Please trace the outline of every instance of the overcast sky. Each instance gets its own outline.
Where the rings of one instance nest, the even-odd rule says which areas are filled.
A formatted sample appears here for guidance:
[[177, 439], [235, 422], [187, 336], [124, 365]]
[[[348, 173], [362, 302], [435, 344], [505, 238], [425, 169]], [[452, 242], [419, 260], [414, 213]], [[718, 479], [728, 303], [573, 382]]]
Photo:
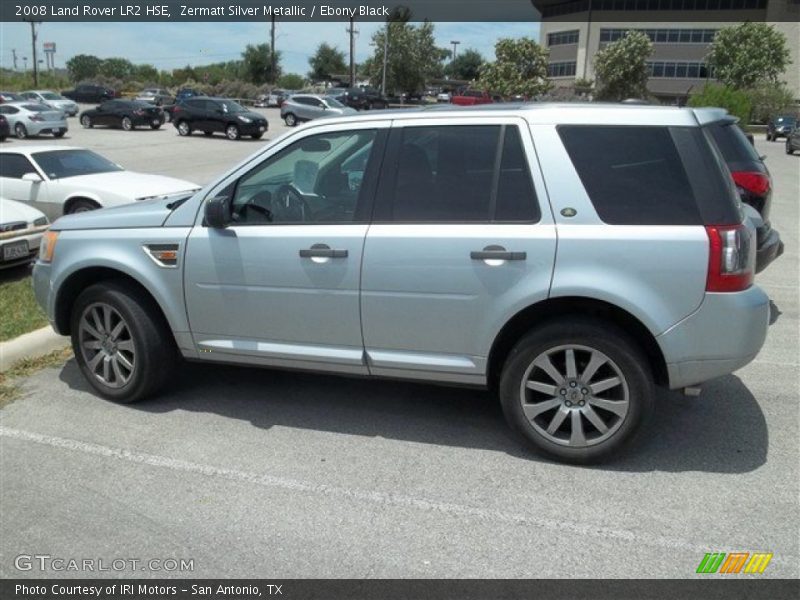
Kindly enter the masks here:
[[[39, 26], [39, 52], [44, 41], [57, 43], [56, 66], [63, 67], [68, 59], [77, 54], [91, 54], [101, 57], [124, 57], [135, 63], [150, 63], [160, 69], [165, 69], [237, 59], [247, 43], [269, 42], [269, 25], [265, 23], [187, 23], [60, 23], [46, 22]], [[276, 25], [276, 48], [281, 51], [284, 71], [307, 74], [309, 57], [320, 42], [325, 41], [348, 53], [347, 23], [297, 23], [283, 22]], [[434, 26], [438, 46], [450, 47], [450, 40], [461, 40], [458, 51], [473, 47], [491, 61], [495, 41], [500, 37], [532, 37], [538, 41], [539, 23], [439, 23]], [[1, 22], [0, 27], [0, 67], [13, 68], [12, 49], [16, 49], [19, 70], [23, 68], [22, 57], [28, 57], [29, 69], [31, 52], [30, 28], [27, 23]], [[375, 22], [357, 23], [356, 59], [359, 63], [371, 55], [373, 49], [369, 45], [372, 34], [383, 24]]]

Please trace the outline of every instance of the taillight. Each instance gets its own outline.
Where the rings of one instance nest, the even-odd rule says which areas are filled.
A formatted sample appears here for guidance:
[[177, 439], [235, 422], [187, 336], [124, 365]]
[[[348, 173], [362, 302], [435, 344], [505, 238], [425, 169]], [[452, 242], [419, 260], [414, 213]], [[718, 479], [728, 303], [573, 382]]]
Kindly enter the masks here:
[[738, 172], [732, 172], [732, 176], [737, 186], [750, 193], [762, 196], [766, 194], [770, 189], [771, 183], [769, 176], [765, 173], [757, 172], [740, 171]]
[[743, 223], [735, 226], [706, 226], [710, 247], [706, 292], [735, 292], [747, 289], [753, 283], [753, 265], [751, 259], [751, 233]]

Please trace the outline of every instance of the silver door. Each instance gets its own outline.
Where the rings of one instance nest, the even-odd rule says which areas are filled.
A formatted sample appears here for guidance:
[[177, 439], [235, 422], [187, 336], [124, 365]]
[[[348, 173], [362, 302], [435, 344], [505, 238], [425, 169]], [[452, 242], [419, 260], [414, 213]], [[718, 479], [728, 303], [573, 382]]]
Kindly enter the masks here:
[[520, 310], [547, 297], [551, 281], [557, 237], [527, 128], [523, 120], [481, 117], [480, 122], [466, 118], [403, 122], [392, 131], [375, 207], [376, 218], [367, 236], [362, 277], [362, 327], [371, 374], [431, 379], [480, 384], [485, 381], [487, 359], [493, 340], [504, 324]]
[[366, 374], [360, 323], [359, 290], [363, 243], [369, 224], [361, 213], [374, 191], [355, 170], [375, 171], [370, 159], [381, 152], [383, 136], [379, 127], [367, 124], [359, 128], [336, 126], [311, 130], [291, 138], [265, 160], [258, 159], [218, 186], [214, 193], [231, 197], [234, 222], [224, 230], [202, 226], [202, 216], [189, 236], [186, 253], [185, 284], [187, 310], [193, 337], [201, 358]]

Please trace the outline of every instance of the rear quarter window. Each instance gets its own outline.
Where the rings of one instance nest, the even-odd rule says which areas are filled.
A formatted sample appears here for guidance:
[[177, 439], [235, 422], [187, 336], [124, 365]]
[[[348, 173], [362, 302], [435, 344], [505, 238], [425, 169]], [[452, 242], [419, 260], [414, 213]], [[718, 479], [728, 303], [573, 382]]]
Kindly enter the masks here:
[[691, 225], [737, 223], [739, 218], [735, 200], [730, 194], [730, 188], [710, 146], [699, 128], [654, 126], [623, 126], [571, 125], [558, 127], [558, 132], [588, 195], [602, 222], [617, 225]]

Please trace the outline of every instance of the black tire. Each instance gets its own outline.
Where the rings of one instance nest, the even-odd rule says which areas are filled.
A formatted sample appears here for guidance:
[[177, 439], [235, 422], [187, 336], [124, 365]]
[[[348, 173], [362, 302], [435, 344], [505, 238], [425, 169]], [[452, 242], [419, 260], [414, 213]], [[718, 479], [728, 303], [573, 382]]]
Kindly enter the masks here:
[[768, 132], [766, 135], [766, 141], [772, 141], [771, 136]]
[[92, 128], [94, 125], [92, 120], [90, 116], [86, 115], [84, 115], [80, 117], [80, 122], [83, 128]]
[[785, 146], [785, 150], [786, 154], [791, 155], [795, 152], [792, 145], [789, 139], [787, 139]]
[[[498, 391], [504, 414], [510, 426], [519, 433], [536, 449], [563, 462], [583, 464], [600, 462], [615, 454], [632, 439], [647, 421], [653, 410], [655, 392], [653, 378], [647, 359], [635, 341], [615, 326], [591, 319], [572, 318], [556, 321], [533, 330], [522, 338], [507, 357], [501, 376]], [[585, 349], [589, 349], [611, 360], [597, 370], [597, 377], [607, 377], [615, 367], [622, 376], [618, 392], [627, 392], [627, 412], [621, 417], [594, 404], [604, 392], [587, 389], [595, 384], [578, 381], [576, 387], [572, 383], [552, 386], [554, 395], [542, 394], [546, 401], [559, 404], [529, 420], [522, 407], [523, 383], [528, 381], [529, 369], [533, 369], [533, 361], [545, 352], [554, 352], [557, 357], [563, 346], [575, 346], [574, 354], [577, 365], [577, 379], [582, 379], [588, 357]], [[577, 416], [581, 431], [594, 430], [597, 434], [593, 440], [603, 437], [583, 410], [591, 411], [594, 418], [599, 414], [610, 432], [605, 440], [593, 442], [587, 434], [588, 444], [572, 446], [564, 439], [553, 441], [558, 436], [565, 436], [564, 427], [572, 432], [574, 421], [573, 413], [581, 413]], [[568, 415], [550, 437], [543, 425], [553, 425], [555, 414], [562, 411]], [[526, 388], [524, 393], [527, 402], [537, 393]], [[580, 396], [581, 390], [585, 386], [584, 390], [589, 396]], [[536, 381], [546, 376], [539, 374]]]
[[298, 121], [296, 117], [293, 113], [287, 113], [284, 117], [284, 121], [287, 126], [290, 127], [295, 127], [298, 123]]
[[127, 116], [124, 116], [121, 120], [120, 124], [121, 124], [122, 129], [126, 131], [132, 131], [135, 127], [131, 118]]
[[151, 124], [150, 126], [152, 130], [156, 130], [160, 129], [161, 125], [161, 123], [156, 123], [158, 124]]
[[17, 123], [14, 128], [15, 136], [19, 139], [24, 139], [28, 137], [27, 128], [21, 123]]
[[0, 142], [5, 142], [7, 138], [7, 136], [3, 135], [1, 136], [0, 137]]
[[78, 199], [70, 205], [69, 209], [65, 214], [73, 214], [82, 212], [86, 212], [94, 210], [101, 208], [98, 204], [88, 199]]
[[225, 129], [225, 134], [228, 139], [232, 141], [239, 140], [241, 137], [241, 133], [239, 127], [235, 124], [228, 124]]
[[53, 136], [57, 138], [61, 138], [66, 134], [67, 130], [62, 130], [60, 129], [53, 133]]
[[190, 136], [192, 132], [191, 127], [187, 121], [181, 120], [176, 123], [176, 128], [180, 136]]
[[[87, 381], [100, 396], [119, 403], [132, 403], [152, 395], [162, 388], [170, 376], [174, 376], [178, 355], [166, 322], [152, 298], [133, 284], [122, 280], [109, 280], [89, 287], [80, 294], [73, 307], [71, 318], [72, 345], [77, 364]], [[119, 387], [108, 386], [95, 375], [87, 363], [87, 357], [92, 351], [83, 345], [92, 338], [82, 332], [80, 326], [81, 319], [87, 309], [97, 305], [111, 307], [125, 322], [133, 349], [132, 369], [127, 382]]]

